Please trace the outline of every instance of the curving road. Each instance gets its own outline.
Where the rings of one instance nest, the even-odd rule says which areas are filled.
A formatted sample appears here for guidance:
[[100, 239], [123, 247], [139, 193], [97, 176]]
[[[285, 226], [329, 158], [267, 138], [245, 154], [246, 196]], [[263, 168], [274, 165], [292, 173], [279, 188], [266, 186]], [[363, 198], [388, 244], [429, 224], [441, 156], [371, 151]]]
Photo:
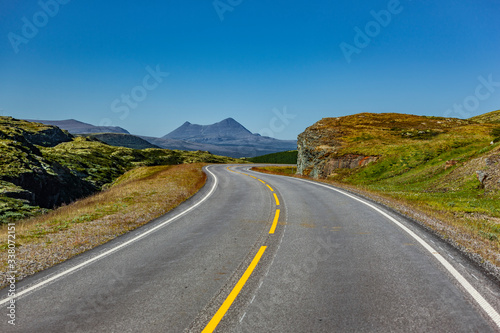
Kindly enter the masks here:
[[458, 253], [402, 217], [377, 205], [326, 185], [301, 179], [254, 173], [247, 165], [209, 166], [207, 185], [195, 196], [158, 220], [64, 263], [20, 282], [17, 286], [15, 327], [8, 324], [6, 289], [0, 291], [0, 302], [4, 313], [0, 326], [0, 332], [202, 332], [373, 332], [500, 332], [500, 287], [491, 281]]

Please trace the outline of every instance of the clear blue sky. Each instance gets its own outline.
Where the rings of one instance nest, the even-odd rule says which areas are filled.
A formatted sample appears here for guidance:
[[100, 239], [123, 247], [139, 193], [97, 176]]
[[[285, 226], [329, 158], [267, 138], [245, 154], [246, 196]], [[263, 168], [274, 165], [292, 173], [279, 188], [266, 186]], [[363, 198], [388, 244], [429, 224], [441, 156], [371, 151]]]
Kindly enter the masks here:
[[466, 117], [500, 109], [500, 4], [497, 0], [383, 1], [305, 1], [217, 0], [81, 1], [71, 0], [13, 1], [1, 0], [0, 5], [0, 114], [23, 118], [59, 120], [73, 118], [94, 124], [109, 124], [123, 127], [136, 134], [162, 136], [187, 121], [207, 125], [231, 116], [251, 130], [283, 139], [293, 139], [308, 126], [324, 117], [341, 116], [361, 112], [397, 112], [424, 115]]

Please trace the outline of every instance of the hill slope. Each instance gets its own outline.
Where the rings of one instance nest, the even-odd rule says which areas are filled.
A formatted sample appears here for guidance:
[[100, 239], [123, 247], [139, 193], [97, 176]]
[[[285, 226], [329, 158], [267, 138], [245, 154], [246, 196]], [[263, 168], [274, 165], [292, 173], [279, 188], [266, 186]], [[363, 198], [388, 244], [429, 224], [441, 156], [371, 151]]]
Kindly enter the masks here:
[[452, 158], [458, 152], [466, 152], [469, 157], [476, 156], [481, 149], [489, 150], [493, 148], [489, 143], [496, 138], [491, 134], [498, 125], [486, 123], [481, 124], [471, 120], [464, 120], [453, 118], [430, 117], [391, 113], [383, 114], [362, 113], [350, 116], [335, 118], [325, 118], [308, 128], [298, 136], [298, 172], [304, 174], [325, 178], [336, 174], [336, 169], [355, 169], [376, 162], [387, 167], [385, 170], [379, 170], [377, 175], [369, 179], [378, 180], [391, 177], [395, 174], [401, 174], [439, 157], [445, 161]]
[[468, 119], [470, 120], [481, 123], [500, 123], [500, 110], [496, 110], [498, 111], [493, 111], [485, 114], [479, 115]]

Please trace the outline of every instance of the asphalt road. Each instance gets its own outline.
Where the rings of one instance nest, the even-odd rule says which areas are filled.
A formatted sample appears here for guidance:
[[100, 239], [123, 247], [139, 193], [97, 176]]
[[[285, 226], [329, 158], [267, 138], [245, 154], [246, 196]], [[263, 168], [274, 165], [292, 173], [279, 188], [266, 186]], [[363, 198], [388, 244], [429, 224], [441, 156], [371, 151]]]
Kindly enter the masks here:
[[6, 289], [0, 291], [1, 313], [0, 332], [199, 332], [203, 330], [223, 332], [500, 332], [500, 288], [460, 254], [411, 222], [384, 208], [324, 185], [299, 179], [255, 173], [247, 170], [250, 166], [217, 166], [209, 166], [207, 184], [197, 195], [163, 217], [113, 241], [18, 283], [16, 287], [16, 326], [8, 325]]

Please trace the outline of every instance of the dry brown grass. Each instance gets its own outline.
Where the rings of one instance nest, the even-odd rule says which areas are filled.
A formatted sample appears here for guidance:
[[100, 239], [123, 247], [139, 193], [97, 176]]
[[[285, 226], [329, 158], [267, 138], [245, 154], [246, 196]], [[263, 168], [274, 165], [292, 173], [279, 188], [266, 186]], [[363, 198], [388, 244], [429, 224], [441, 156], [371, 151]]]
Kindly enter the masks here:
[[[18, 280], [59, 263], [87, 250], [102, 244], [126, 232], [134, 229], [164, 214], [174, 208], [197, 192], [205, 184], [206, 176], [202, 170], [203, 164], [183, 164], [172, 166], [139, 167], [128, 172], [116, 180], [109, 189], [87, 198], [80, 200], [39, 217], [24, 221], [16, 221], [16, 266], [18, 273]], [[5, 287], [5, 277], [7, 273], [7, 231], [5, 227], [0, 230], [1, 243], [0, 260], [3, 264], [1, 273], [2, 277], [0, 287]]]

